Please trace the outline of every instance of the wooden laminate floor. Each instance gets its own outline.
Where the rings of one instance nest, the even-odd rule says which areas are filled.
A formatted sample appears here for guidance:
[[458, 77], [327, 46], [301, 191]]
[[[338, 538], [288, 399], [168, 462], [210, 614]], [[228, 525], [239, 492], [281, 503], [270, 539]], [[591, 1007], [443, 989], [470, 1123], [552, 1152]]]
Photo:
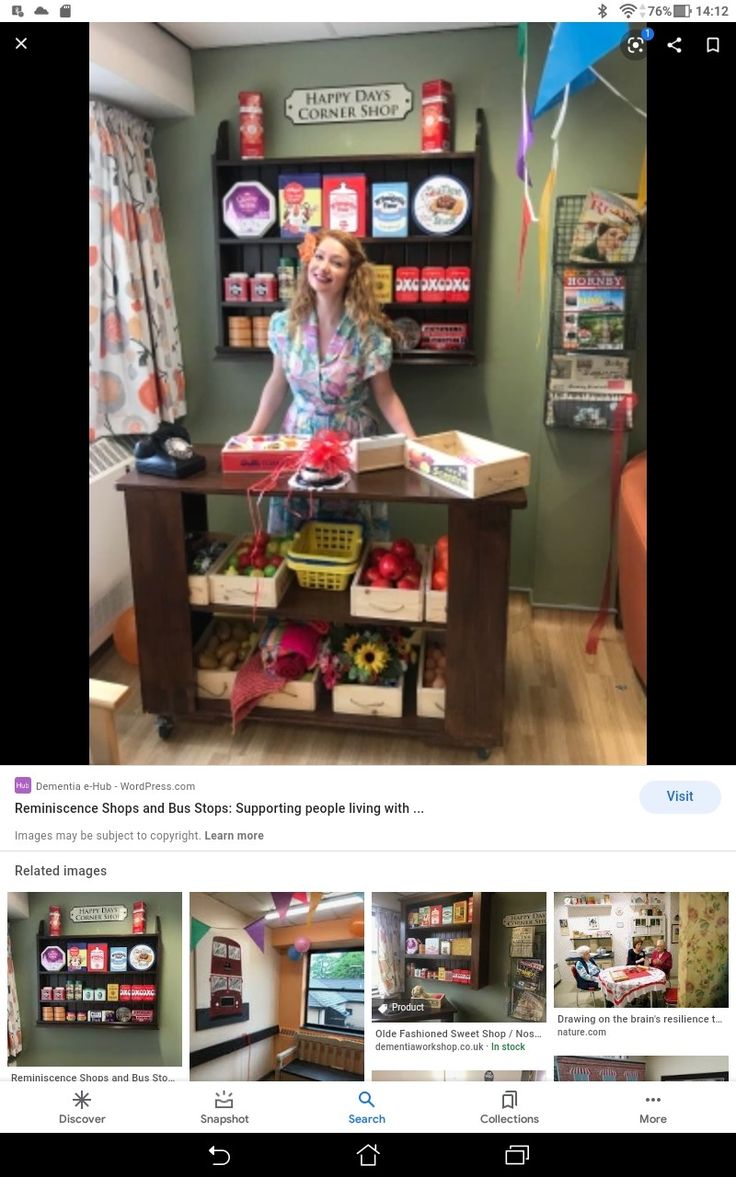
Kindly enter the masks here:
[[[513, 594], [510, 601], [504, 746], [493, 749], [489, 764], [512, 765], [645, 764], [645, 694], [629, 662], [622, 633], [608, 621], [595, 656], [585, 654], [585, 639], [594, 615], [590, 613], [532, 608], [524, 594]], [[179, 720], [169, 741], [159, 739], [152, 716], [142, 713], [136, 670], [110, 649], [91, 664], [90, 676], [133, 686], [131, 694], [116, 715], [122, 764], [161, 765], [307, 764], [312, 765], [388, 764], [403, 765], [440, 764], [480, 764], [474, 750], [427, 744], [418, 739], [261, 723], [247, 723], [233, 737], [228, 722], [204, 723]]]

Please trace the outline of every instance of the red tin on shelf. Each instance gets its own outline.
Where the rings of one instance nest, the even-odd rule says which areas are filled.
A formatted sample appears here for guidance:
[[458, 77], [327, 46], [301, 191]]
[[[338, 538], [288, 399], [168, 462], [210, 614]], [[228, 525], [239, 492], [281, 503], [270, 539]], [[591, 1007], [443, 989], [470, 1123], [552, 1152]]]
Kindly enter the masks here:
[[397, 267], [395, 274], [395, 287], [394, 298], [396, 302], [404, 302], [415, 303], [419, 301], [420, 287], [420, 267], [407, 266]]
[[471, 284], [471, 269], [467, 266], [452, 266], [446, 268], [445, 287], [445, 301], [452, 303], [465, 303], [470, 300]]
[[264, 158], [265, 148], [262, 93], [258, 92], [243, 91], [239, 93], [240, 113], [240, 150], [241, 158]]
[[452, 84], [442, 78], [422, 83], [422, 100], [421, 152], [430, 153], [449, 152], [452, 148], [452, 109], [453, 95]]
[[446, 272], [444, 267], [434, 266], [426, 266], [421, 269], [420, 286], [420, 302], [440, 303], [445, 301], [445, 290]]
[[421, 348], [436, 350], [463, 350], [467, 348], [468, 340], [468, 323], [424, 323], [421, 328]]

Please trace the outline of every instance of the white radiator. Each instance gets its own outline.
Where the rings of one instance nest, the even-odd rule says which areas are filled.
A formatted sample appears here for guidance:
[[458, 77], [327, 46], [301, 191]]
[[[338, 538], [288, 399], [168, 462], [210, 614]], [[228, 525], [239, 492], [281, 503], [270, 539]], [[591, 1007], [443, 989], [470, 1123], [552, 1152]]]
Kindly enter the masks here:
[[90, 655], [111, 635], [117, 617], [132, 604], [132, 591], [123, 493], [115, 489], [115, 484], [131, 463], [132, 444], [123, 439], [104, 438], [92, 443], [89, 450], [89, 504], [90, 526], [89, 581], [89, 651]]

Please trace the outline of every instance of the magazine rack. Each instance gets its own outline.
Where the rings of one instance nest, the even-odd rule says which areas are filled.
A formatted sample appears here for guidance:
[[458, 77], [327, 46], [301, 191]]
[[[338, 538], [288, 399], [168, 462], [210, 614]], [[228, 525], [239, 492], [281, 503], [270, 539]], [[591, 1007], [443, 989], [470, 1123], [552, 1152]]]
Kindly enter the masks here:
[[[617, 391], [591, 392], [575, 387], [568, 389], [551, 386], [550, 381], [557, 376], [557, 385], [570, 374], [556, 357], [609, 357], [613, 366], [617, 357], [625, 360], [628, 380], [632, 378], [632, 370], [643, 332], [646, 251], [645, 229], [643, 223], [638, 248], [632, 260], [613, 263], [600, 262], [587, 265], [571, 260], [572, 241], [586, 200], [585, 195], [566, 195], [557, 198], [552, 261], [552, 282], [546, 380], [545, 423], [550, 428], [588, 429], [611, 431], [623, 411], [623, 428], [630, 429], [632, 425], [632, 409], [616, 411], [625, 394]], [[623, 340], [620, 336], [621, 316], [617, 316], [616, 331], [610, 340], [598, 338], [596, 346], [582, 346], [579, 337], [575, 348], [565, 348], [566, 319], [575, 317], [566, 306], [565, 273], [572, 270], [582, 273], [600, 270], [620, 277], [623, 294]], [[615, 369], [609, 375], [617, 376]]]
[[[509, 955], [508, 994], [507, 1014], [512, 1018], [525, 1021], [534, 1020], [544, 1021], [546, 1016], [547, 959], [546, 954], [546, 927], [542, 924], [534, 927], [533, 952], [523, 957]], [[528, 1000], [534, 1003], [534, 1016], [530, 1016], [529, 1009], [525, 1010], [523, 1003]], [[542, 964], [541, 970], [519, 968], [523, 965]], [[532, 979], [531, 974], [536, 971], [536, 977]]]

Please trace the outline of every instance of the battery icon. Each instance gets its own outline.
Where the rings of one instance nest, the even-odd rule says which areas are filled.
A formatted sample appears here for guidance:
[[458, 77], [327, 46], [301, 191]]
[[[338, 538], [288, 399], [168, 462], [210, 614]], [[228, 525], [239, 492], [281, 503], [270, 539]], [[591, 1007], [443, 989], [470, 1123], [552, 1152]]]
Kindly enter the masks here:
[[691, 14], [691, 6], [688, 4], [675, 4], [673, 7], [673, 17], [678, 18], [689, 18]]

